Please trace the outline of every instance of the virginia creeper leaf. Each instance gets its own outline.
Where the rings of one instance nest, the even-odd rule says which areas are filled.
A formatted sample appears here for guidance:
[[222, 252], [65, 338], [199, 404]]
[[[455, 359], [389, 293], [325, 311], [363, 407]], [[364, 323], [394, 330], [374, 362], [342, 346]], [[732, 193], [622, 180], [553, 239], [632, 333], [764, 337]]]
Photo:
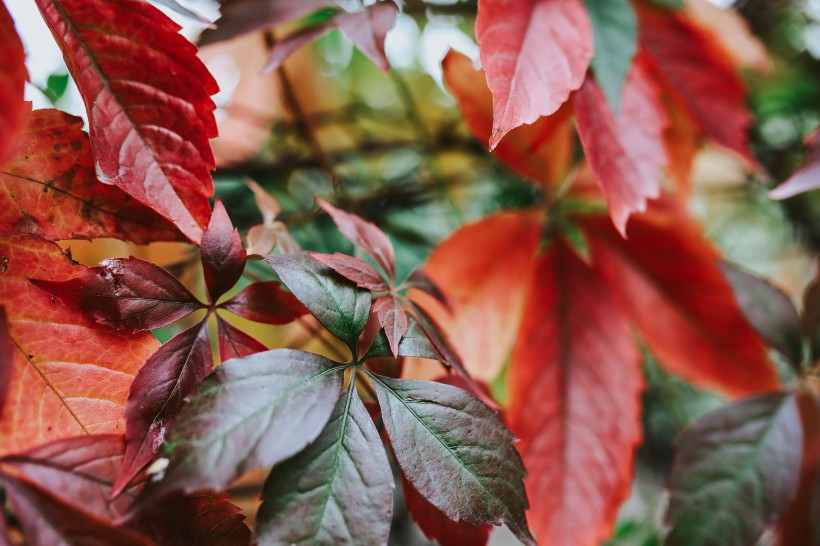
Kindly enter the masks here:
[[28, 74], [25, 64], [26, 55], [21, 41], [14, 27], [14, 22], [4, 3], [0, 1], [0, 50], [3, 54], [0, 64], [0, 165], [6, 159], [18, 131], [23, 125], [30, 106], [24, 102], [24, 89]]
[[434, 382], [391, 379], [370, 374], [377, 393], [383, 420], [397, 459], [405, 476], [424, 497], [454, 521], [463, 520], [472, 525], [491, 524], [507, 524], [516, 536], [526, 544], [535, 544], [528, 528], [525, 514], [528, 504], [522, 481], [526, 473], [520, 457], [512, 444], [514, 439], [497, 414], [476, 398], [462, 389]]
[[640, 393], [642, 386], [639, 353], [632, 338], [629, 320], [591, 269], [563, 242], [556, 240], [538, 262], [519, 331], [519, 341], [511, 357], [508, 374], [510, 404], [507, 415], [512, 431], [521, 438], [520, 451], [528, 470], [527, 489], [532, 507], [529, 516], [536, 537], [544, 544], [571, 544], [575, 546], [596, 546], [610, 536], [620, 503], [628, 496], [632, 477], [635, 450], [641, 439], [640, 422]]
[[263, 74], [274, 72], [280, 68], [287, 59], [297, 51], [317, 40], [335, 28], [334, 19], [312, 26], [307, 27], [276, 41], [270, 49], [268, 57], [262, 70]]
[[4, 308], [0, 306], [0, 414], [4, 405], [13, 371], [13, 359], [17, 350], [10, 336], [7, 316]]
[[88, 137], [82, 130], [83, 120], [53, 109], [31, 111], [22, 130], [18, 135], [6, 163], [0, 167], [0, 187], [5, 188], [0, 209], [0, 230], [7, 232], [25, 232], [49, 239], [89, 239], [103, 237], [111, 237], [143, 244], [158, 240], [178, 240], [182, 235], [166, 220], [116, 187], [102, 184], [97, 180]]
[[267, 262], [271, 265], [285, 284], [326, 329], [350, 347], [354, 347], [367, 322], [370, 313], [371, 301], [370, 292], [356, 286], [310, 256], [306, 252], [266, 258]]
[[622, 91], [634, 57], [637, 51], [637, 18], [629, 0], [583, 0], [591, 21], [593, 31], [594, 53], [591, 63], [595, 78], [607, 101], [612, 112], [618, 115]]
[[802, 361], [802, 323], [797, 311], [789, 296], [780, 289], [769, 282], [727, 262], [723, 262], [720, 267], [730, 283], [737, 298], [739, 306], [750, 323], [766, 342], [788, 359], [791, 363], [799, 368]]
[[452, 303], [448, 295], [421, 269], [416, 269], [409, 275], [404, 284], [407, 288], [418, 290], [432, 297], [442, 305], [450, 312], [452, 309]]
[[395, 277], [395, 256], [392, 244], [386, 234], [373, 224], [355, 215], [341, 210], [316, 197], [316, 202], [326, 213], [330, 215], [338, 229], [347, 239], [374, 259], [392, 281]]
[[573, 103], [577, 124], [577, 131], [584, 148], [587, 159], [606, 196], [613, 222], [620, 233], [626, 237], [626, 225], [631, 213], [645, 211], [647, 200], [657, 198], [660, 194], [662, 167], [667, 163], [662, 139], [666, 123], [666, 116], [660, 101], [659, 91], [642, 64], [635, 63], [628, 77], [623, 92], [620, 112], [614, 116], [597, 82], [588, 78], [574, 97]]
[[387, 291], [389, 288], [379, 272], [369, 264], [356, 258], [339, 253], [329, 254], [325, 254], [309, 252], [312, 257], [329, 267], [344, 277], [352, 281], [362, 288], [377, 292]]
[[736, 152], [748, 160], [753, 160], [747, 144], [746, 132], [751, 122], [750, 114], [746, 111], [744, 86], [731, 61], [708, 34], [674, 11], [654, 8], [643, 2], [638, 9], [640, 43], [652, 59], [657, 70], [675, 99], [682, 104], [706, 136], [718, 144]]
[[595, 267], [603, 280], [631, 317], [647, 345], [663, 366], [698, 386], [720, 390], [732, 396], [737, 396], [778, 389], [779, 381], [761, 341], [742, 315], [730, 286], [719, 268], [720, 257], [695, 222], [670, 202], [664, 201], [653, 206], [648, 213], [632, 217], [629, 240], [624, 240], [600, 219], [589, 219], [585, 231], [591, 244]]
[[389, 65], [384, 46], [386, 36], [395, 24], [398, 13], [398, 7], [392, 0], [386, 0], [369, 5], [363, 10], [355, 12], [341, 12], [335, 16], [335, 20], [342, 33], [367, 57], [383, 72], [388, 73]]
[[787, 180], [768, 193], [772, 199], [782, 200], [804, 192], [816, 189], [820, 186], [820, 129], [816, 130], [805, 139], [805, 143], [808, 149], [808, 154], [800, 168]]
[[216, 302], [218, 298], [233, 287], [242, 275], [245, 267], [246, 253], [242, 245], [239, 233], [233, 226], [221, 200], [217, 200], [208, 227], [202, 235], [201, 246], [201, 260], [207, 289], [212, 302]]
[[205, 25], [210, 25], [211, 21], [204, 17], [200, 14], [187, 8], [187, 7], [181, 4], [176, 0], [152, 0], [152, 2], [165, 6], [177, 13], [195, 22]]
[[493, 129], [489, 144], [491, 149], [497, 145], [505, 134], [523, 124], [533, 124], [539, 117], [553, 114], [583, 82], [593, 53], [593, 38], [591, 25], [582, 0], [479, 0], [475, 31], [479, 46], [481, 60], [493, 98]]
[[196, 47], [178, 33], [179, 27], [155, 7], [138, 0], [37, 0], [41, 13], [62, 50], [67, 65], [84, 99], [89, 119], [91, 144], [99, 180], [117, 186], [170, 220], [192, 241], [199, 242], [210, 215], [209, 196], [214, 192], [209, 170], [215, 166], [208, 139], [217, 135], [211, 96], [219, 90], [216, 83], [196, 55]]
[[135, 257], [107, 259], [100, 266], [86, 269], [67, 281], [59, 282], [37, 278], [31, 280], [35, 285], [64, 300], [98, 322], [116, 328], [135, 332], [159, 328], [170, 324], [200, 308], [202, 304], [171, 274], [153, 263]]
[[221, 363], [233, 358], [240, 358], [268, 350], [266, 346], [257, 340], [232, 325], [221, 317], [217, 316], [218, 330], [218, 346]]
[[373, 312], [377, 315], [379, 322], [387, 336], [391, 351], [394, 357], [398, 356], [400, 343], [408, 328], [408, 317], [400, 302], [397, 298], [390, 296], [382, 296], [376, 300], [373, 306]]
[[[493, 155], [514, 172], [537, 184], [549, 186], [557, 182], [566, 172], [572, 159], [573, 139], [569, 107], [563, 107], [550, 116], [540, 118], [531, 125], [525, 125], [510, 132], [494, 149]], [[482, 71], [474, 69], [468, 57], [452, 50], [447, 53], [442, 63], [444, 81], [458, 103], [459, 109], [472, 135], [484, 145], [493, 133], [493, 99]]]
[[253, 469], [275, 465], [300, 452], [320, 434], [341, 394], [344, 367], [321, 356], [288, 349], [279, 349], [229, 361], [221, 365], [202, 383], [175, 422], [161, 455], [171, 460], [162, 480], [152, 486], [151, 498], [156, 498], [175, 489], [190, 492], [209, 488], [224, 489], [236, 478]]
[[34, 277], [60, 283], [87, 270], [74, 264], [56, 244], [27, 235], [0, 234], [0, 297], [8, 316], [9, 334], [16, 348], [12, 362], [13, 371], [5, 406], [0, 417], [0, 455], [17, 452], [51, 440], [85, 434], [123, 433], [124, 429], [122, 413], [129, 387], [140, 366], [159, 345], [151, 333], [127, 334], [99, 324], [30, 283], [27, 278]]
[[489, 525], [474, 526], [462, 521], [455, 522], [424, 498], [402, 474], [402, 488], [404, 495], [404, 500], [408, 510], [419, 527], [427, 538], [435, 541], [441, 546], [460, 546], [468, 544], [472, 546], [485, 546], [489, 540], [491, 529]]
[[756, 543], [763, 532], [777, 524], [794, 497], [798, 482], [803, 439], [803, 434], [794, 394], [772, 394], [753, 398], [719, 409], [699, 419], [678, 439], [678, 453], [670, 477], [669, 486], [671, 497], [666, 519], [672, 527], [665, 543], [671, 546], [743, 546]]
[[668, 161], [667, 170], [676, 183], [680, 194], [685, 196], [691, 192], [694, 162], [701, 145], [701, 140], [698, 127], [684, 108], [669, 96], [665, 96], [663, 100], [669, 122], [664, 133], [664, 145]]
[[287, 544], [308, 546], [316, 544], [355, 544], [378, 546], [387, 543], [392, 511], [393, 476], [379, 434], [359, 397], [353, 380], [339, 401], [319, 437], [302, 452], [274, 468], [265, 484], [262, 494], [263, 503], [256, 518], [256, 534], [261, 545]]
[[126, 425], [126, 448], [121, 470], [113, 487], [112, 495], [118, 495], [152, 459], [164, 441], [168, 430], [185, 404], [186, 400], [213, 368], [214, 362], [208, 332], [207, 319], [175, 336], [163, 345], [145, 362], [133, 382], [125, 409]]
[[220, 305], [221, 308], [253, 321], [267, 324], [280, 325], [289, 323], [309, 312], [294, 295], [282, 289], [279, 283], [273, 281], [252, 283], [228, 301]]
[[[409, 320], [409, 325], [406, 332], [398, 346], [398, 356], [430, 359], [437, 360], [444, 360], [416, 320]], [[389, 340], [383, 329], [382, 329], [372, 343], [362, 360], [366, 360], [369, 358], [388, 357], [393, 355]]]

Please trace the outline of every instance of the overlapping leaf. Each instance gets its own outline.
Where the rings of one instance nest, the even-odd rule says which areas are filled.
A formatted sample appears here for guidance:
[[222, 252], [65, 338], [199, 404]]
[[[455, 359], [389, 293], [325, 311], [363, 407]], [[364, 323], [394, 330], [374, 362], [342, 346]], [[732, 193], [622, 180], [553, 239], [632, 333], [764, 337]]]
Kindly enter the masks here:
[[196, 55], [196, 48], [177, 32], [179, 27], [152, 5], [138, 0], [107, 1], [103, 0], [36, 0], [44, 18], [61, 48], [68, 67], [83, 96], [89, 116], [91, 143], [97, 174], [103, 182], [116, 185], [170, 220], [191, 240], [199, 242], [211, 211], [207, 199], [214, 191], [209, 171], [215, 167], [208, 139], [217, 135], [211, 96], [219, 90], [216, 83]]
[[618, 115], [621, 93], [631, 66], [633, 58], [637, 51], [637, 18], [629, 0], [583, 0], [592, 24], [594, 44], [594, 55], [591, 64], [597, 82], [606, 98], [612, 112]]
[[806, 138], [805, 144], [808, 149], [808, 155], [801, 166], [791, 177], [769, 193], [770, 197], [774, 199], [785, 199], [804, 192], [816, 189], [820, 186], [820, 130], [816, 130]]
[[247, 255], [242, 245], [238, 231], [234, 228], [221, 201], [217, 201], [215, 205], [208, 227], [203, 234], [201, 244], [201, 259], [206, 285], [211, 302], [215, 303], [222, 295], [233, 287], [243, 274]]
[[220, 309], [224, 309], [252, 321], [268, 324], [280, 325], [289, 323], [299, 316], [308, 312], [291, 293], [282, 289], [278, 282], [257, 282], [247, 287], [230, 299], [219, 306]]
[[553, 114], [583, 82], [593, 53], [592, 28], [582, 0], [479, 0], [476, 24], [476, 35], [479, 45], [481, 60], [493, 98], [493, 129], [489, 144], [494, 149], [505, 134], [523, 124], [533, 124], [539, 117]]
[[25, 64], [26, 55], [21, 41], [14, 27], [14, 23], [4, 3], [0, 1], [0, 49], [3, 53], [0, 63], [0, 163], [4, 162], [16, 137], [18, 130], [22, 128], [27, 113], [30, 108], [24, 101], [24, 88], [28, 75]]

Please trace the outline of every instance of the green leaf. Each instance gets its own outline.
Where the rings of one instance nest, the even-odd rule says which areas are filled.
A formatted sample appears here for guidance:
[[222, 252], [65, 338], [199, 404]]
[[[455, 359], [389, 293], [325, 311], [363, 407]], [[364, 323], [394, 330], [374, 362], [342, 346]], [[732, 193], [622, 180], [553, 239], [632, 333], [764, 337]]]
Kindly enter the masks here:
[[209, 488], [224, 489], [235, 479], [253, 469], [275, 465], [298, 453], [320, 434], [341, 394], [345, 366], [318, 355], [287, 349], [280, 349], [231, 360], [220, 366], [201, 384], [177, 419], [160, 455], [169, 459], [169, 465], [162, 479], [155, 484], [148, 498], [155, 498], [171, 491], [191, 492]]
[[40, 89], [53, 105], [64, 95], [68, 84], [69, 78], [69, 74], [53, 74], [48, 76], [45, 87]]
[[747, 546], [755, 544], [764, 532], [778, 523], [792, 501], [798, 486], [803, 440], [802, 427], [794, 394], [771, 394], [748, 399], [709, 413], [692, 425], [678, 440], [679, 451], [669, 481], [671, 496], [666, 519], [672, 528], [665, 542], [668, 546]]
[[521, 458], [513, 446], [514, 437], [495, 412], [466, 391], [445, 384], [423, 381], [390, 379], [369, 373], [376, 390], [384, 423], [402, 471], [418, 492], [454, 521], [463, 520], [473, 525], [506, 523], [517, 537], [526, 544], [535, 544], [528, 527], [525, 514], [528, 504], [523, 482], [526, 473]]
[[369, 291], [358, 287], [354, 284], [306, 253], [296, 253], [264, 259], [274, 268], [282, 281], [328, 331], [344, 342], [355, 352], [357, 341], [369, 318], [371, 303], [371, 295]]
[[363, 546], [379, 546], [388, 542], [392, 509], [393, 476], [378, 432], [356, 391], [354, 373], [346, 393], [339, 401], [322, 433], [308, 448], [274, 469], [265, 484], [262, 495], [263, 501], [256, 520], [256, 538], [261, 546], [282, 544], [311, 546], [317, 544], [359, 544]]
[[618, 114], [621, 94], [633, 59], [637, 51], [637, 18], [629, 0], [584, 0], [593, 27], [594, 45], [594, 55], [591, 64], [597, 82], [604, 93], [614, 114]]
[[[413, 357], [437, 360], [442, 360], [441, 356], [434, 346], [415, 320], [411, 319], [407, 330], [399, 345], [398, 356]], [[362, 360], [364, 361], [370, 358], [383, 357], [388, 357], [392, 356], [388, 339], [382, 328]]]

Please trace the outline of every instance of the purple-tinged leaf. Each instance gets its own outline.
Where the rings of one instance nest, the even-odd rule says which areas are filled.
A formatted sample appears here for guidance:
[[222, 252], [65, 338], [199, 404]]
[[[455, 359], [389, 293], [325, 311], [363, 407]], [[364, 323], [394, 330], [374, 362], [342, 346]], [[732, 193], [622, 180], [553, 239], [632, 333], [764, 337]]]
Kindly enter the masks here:
[[787, 180], [774, 189], [769, 192], [769, 196], [773, 199], [780, 200], [785, 199], [804, 192], [820, 188], [820, 129], [817, 129], [805, 139], [805, 143], [808, 148], [809, 152], [801, 167]]
[[10, 336], [7, 317], [4, 308], [0, 307], [0, 413], [3, 407], [12, 375], [13, 369], [13, 359], [15, 348], [14, 343]]
[[242, 246], [241, 239], [238, 232], [233, 226], [221, 201], [217, 201], [214, 208], [209, 224], [202, 236], [201, 245], [201, 258], [206, 285], [212, 302], [216, 302], [218, 298], [233, 287], [242, 275], [245, 266], [246, 252]]
[[266, 258], [265, 261], [271, 265], [284, 283], [327, 330], [350, 347], [356, 347], [358, 338], [366, 326], [370, 314], [371, 302], [370, 292], [358, 287], [306, 253], [298, 253]]
[[406, 288], [419, 290], [432, 297], [441, 304], [449, 311], [453, 311], [453, 305], [451, 300], [431, 278], [421, 269], [416, 269], [410, 274], [405, 282]]
[[192, 492], [211, 488], [224, 489], [236, 478], [256, 468], [273, 466], [300, 452], [320, 434], [341, 394], [344, 366], [318, 355], [287, 349], [279, 349], [229, 361], [219, 367], [202, 383], [177, 419], [160, 455], [171, 461], [163, 477], [146, 490], [145, 504], [172, 491]]
[[694, 423], [678, 440], [678, 452], [669, 480], [670, 502], [665, 521], [672, 527], [665, 543], [671, 546], [744, 546], [756, 543], [764, 532], [777, 525], [791, 503], [797, 490], [802, 454], [803, 432], [794, 394], [770, 394], [746, 399], [707, 414]]
[[379, 272], [369, 264], [357, 258], [338, 253], [330, 254], [324, 254], [313, 252], [308, 252], [312, 257], [335, 271], [352, 282], [356, 283], [359, 287], [376, 292], [380, 292], [387, 291], [389, 288]]
[[790, 298], [783, 291], [764, 279], [747, 272], [727, 262], [723, 262], [720, 267], [732, 287], [741, 310], [749, 322], [769, 345], [786, 357], [795, 368], [799, 369], [802, 361], [802, 326], [800, 317]]
[[247, 287], [228, 301], [218, 306], [249, 320], [266, 324], [280, 325], [287, 324], [309, 312], [294, 295], [282, 289], [279, 283], [272, 281], [255, 283]]
[[168, 430], [194, 390], [213, 369], [214, 363], [208, 332], [207, 319], [175, 336], [159, 348], [146, 362], [133, 382], [125, 409], [126, 425], [126, 448], [122, 467], [113, 487], [112, 495], [119, 495], [140, 471], [149, 463], [165, 439]]
[[355, 12], [340, 12], [335, 18], [336, 23], [343, 34], [367, 57], [382, 71], [387, 73], [389, 69], [389, 64], [385, 51], [385, 39], [388, 32], [394, 27], [398, 13], [398, 7], [394, 2], [387, 0], [368, 6], [363, 10]]
[[398, 357], [400, 343], [408, 328], [408, 318], [406, 313], [398, 299], [391, 296], [382, 296], [376, 300], [373, 306], [373, 312], [377, 315], [379, 323], [382, 327], [387, 336], [391, 351], [394, 357]]
[[306, 546], [317, 544], [356, 544], [377, 546], [387, 543], [391, 520], [393, 477], [379, 434], [356, 391], [355, 374], [344, 396], [340, 399], [321, 434], [307, 449], [273, 469], [265, 484], [262, 495], [263, 502], [256, 518], [256, 535], [261, 544], [284, 544]]
[[[411, 319], [407, 330], [405, 334], [402, 338], [398, 348], [398, 356], [421, 358], [436, 360], [443, 360], [441, 355], [421, 328], [416, 320]], [[363, 358], [365, 360], [372, 358], [386, 357], [393, 356], [388, 338], [383, 329], [381, 329]]]
[[391, 379], [370, 374], [377, 393], [383, 420], [400, 467], [407, 478], [420, 494], [454, 521], [465, 521], [471, 525], [494, 524], [507, 524], [519, 540], [529, 545], [536, 544], [528, 528], [525, 512], [529, 506], [523, 483], [526, 471], [519, 455], [513, 446], [514, 438], [497, 414], [465, 390], [435, 382]]
[[172, 275], [153, 263], [133, 257], [104, 260], [99, 267], [86, 269], [70, 280], [59, 282], [32, 279], [32, 283], [78, 308], [98, 322], [116, 328], [135, 332], [159, 328], [172, 323], [202, 307], [201, 303]]
[[254, 338], [235, 327], [221, 317], [217, 315], [218, 333], [218, 344], [220, 359], [222, 363], [233, 358], [241, 358], [269, 350], [266, 346]]
[[281, 40], [276, 41], [271, 49], [267, 60], [262, 70], [263, 74], [270, 73], [280, 68], [282, 65], [292, 54], [323, 36], [332, 30], [336, 28], [335, 21], [332, 19], [324, 23], [306, 28], [289, 35]]
[[316, 202], [324, 211], [330, 215], [340, 232], [351, 242], [373, 258], [392, 281], [395, 277], [395, 256], [393, 246], [386, 234], [373, 224], [357, 216], [341, 210], [316, 197]]

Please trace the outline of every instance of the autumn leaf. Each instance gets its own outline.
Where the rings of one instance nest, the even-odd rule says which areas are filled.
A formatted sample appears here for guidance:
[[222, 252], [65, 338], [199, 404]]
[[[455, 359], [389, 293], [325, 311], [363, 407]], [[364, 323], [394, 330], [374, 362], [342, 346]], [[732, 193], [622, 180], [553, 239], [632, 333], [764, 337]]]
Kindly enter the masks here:
[[280, 284], [273, 281], [259, 282], [251, 284], [227, 301], [219, 305], [220, 308], [252, 321], [267, 324], [280, 325], [289, 323], [308, 312], [293, 294], [282, 289]]
[[233, 358], [242, 358], [268, 349], [264, 344], [232, 325], [223, 318], [217, 315], [218, 347], [221, 363]]
[[542, 544], [594, 546], [610, 536], [619, 505], [629, 494], [635, 450], [641, 439], [639, 394], [642, 388], [639, 353], [632, 339], [629, 318], [612, 298], [593, 270], [579, 259], [563, 242], [555, 240], [538, 261], [518, 335], [519, 341], [511, 357], [508, 378], [510, 404], [507, 415], [512, 431], [521, 438], [520, 450], [529, 474], [526, 485], [532, 507], [529, 515], [535, 535]]
[[[88, 270], [72, 262], [57, 245], [31, 236], [1, 234], [0, 239], [0, 297], [8, 314], [9, 334], [17, 348], [12, 361], [12, 376], [0, 424], [0, 435], [3, 439], [0, 455], [17, 452], [50, 440], [89, 433], [122, 433], [124, 429], [122, 413], [129, 387], [138, 369], [159, 344], [150, 333], [131, 334], [119, 332], [95, 322], [29, 282], [29, 276], [60, 283]], [[49, 420], [40, 419], [41, 415], [49, 415]]]
[[493, 129], [489, 144], [492, 150], [508, 132], [523, 124], [533, 124], [539, 117], [553, 114], [584, 81], [593, 52], [593, 40], [591, 23], [581, 0], [479, 0], [475, 31], [478, 42], [482, 66], [487, 74], [487, 82], [493, 96]]
[[209, 96], [219, 91], [216, 83], [196, 55], [196, 48], [178, 33], [179, 27], [152, 5], [136, 0], [109, 2], [102, 0], [37, 0], [37, 4], [62, 51], [67, 64], [85, 102], [89, 118], [91, 145], [100, 181], [117, 186], [170, 220], [192, 241], [198, 242], [211, 214], [207, 198], [214, 192], [209, 170], [215, 166], [208, 139], [217, 135], [213, 112], [215, 105]]
[[65, 239], [90, 239], [102, 237], [111, 237], [143, 244], [159, 240], [178, 240], [182, 236], [168, 221], [115, 187], [102, 184], [97, 180], [88, 137], [82, 130], [83, 120], [53, 109], [32, 111], [10, 150], [9, 158], [0, 168], [0, 187], [5, 189], [0, 210], [0, 231], [29, 233], [52, 240]]
[[361, 288], [377, 292], [387, 291], [389, 288], [379, 272], [369, 264], [356, 258], [339, 253], [329, 254], [324, 254], [313, 252], [309, 252], [310, 256], [332, 269]]
[[14, 27], [14, 22], [4, 3], [0, 1], [0, 49], [3, 53], [0, 63], [0, 105], [0, 163], [5, 161], [16, 138], [17, 131], [22, 128], [27, 114], [30, 109], [30, 105], [24, 102], [24, 89], [28, 74], [25, 64], [26, 57], [23, 45]]
[[13, 371], [13, 360], [16, 352], [16, 348], [9, 334], [9, 328], [7, 316], [4, 308], [0, 307], [0, 413], [2, 413]]
[[221, 296], [233, 287], [243, 274], [247, 255], [242, 245], [239, 233], [233, 226], [221, 200], [217, 200], [208, 227], [203, 234], [201, 242], [201, 259], [206, 286], [211, 302], [215, 303]]
[[408, 328], [408, 318], [399, 298], [388, 296], [382, 296], [375, 301], [373, 307], [373, 311], [377, 316], [380, 324], [386, 333], [393, 356], [398, 357], [400, 343]]
[[[540, 118], [531, 125], [525, 125], [513, 130], [496, 146], [493, 153], [505, 166], [526, 179], [543, 186], [549, 186], [557, 183], [569, 168], [574, 145], [570, 120], [571, 109], [566, 105], [550, 116]], [[442, 62], [443, 78], [447, 87], [456, 99], [462, 116], [474, 138], [484, 145], [493, 134], [493, 100], [482, 71], [474, 69], [469, 58], [450, 49]]]
[[594, 80], [588, 79], [574, 96], [573, 105], [577, 123], [576, 127], [590, 166], [605, 193], [613, 223], [622, 235], [627, 236], [626, 224], [631, 214], [646, 210], [647, 200], [657, 198], [660, 194], [662, 168], [667, 162], [662, 140], [667, 121], [660, 99], [659, 92], [642, 63], [636, 63], [628, 76], [623, 93], [621, 109], [617, 116], [613, 114], [601, 90]]
[[787, 180], [769, 192], [769, 196], [773, 199], [780, 200], [785, 199], [804, 192], [816, 189], [820, 186], [820, 129], [817, 129], [805, 139], [805, 144], [808, 150], [808, 153], [801, 167]]

